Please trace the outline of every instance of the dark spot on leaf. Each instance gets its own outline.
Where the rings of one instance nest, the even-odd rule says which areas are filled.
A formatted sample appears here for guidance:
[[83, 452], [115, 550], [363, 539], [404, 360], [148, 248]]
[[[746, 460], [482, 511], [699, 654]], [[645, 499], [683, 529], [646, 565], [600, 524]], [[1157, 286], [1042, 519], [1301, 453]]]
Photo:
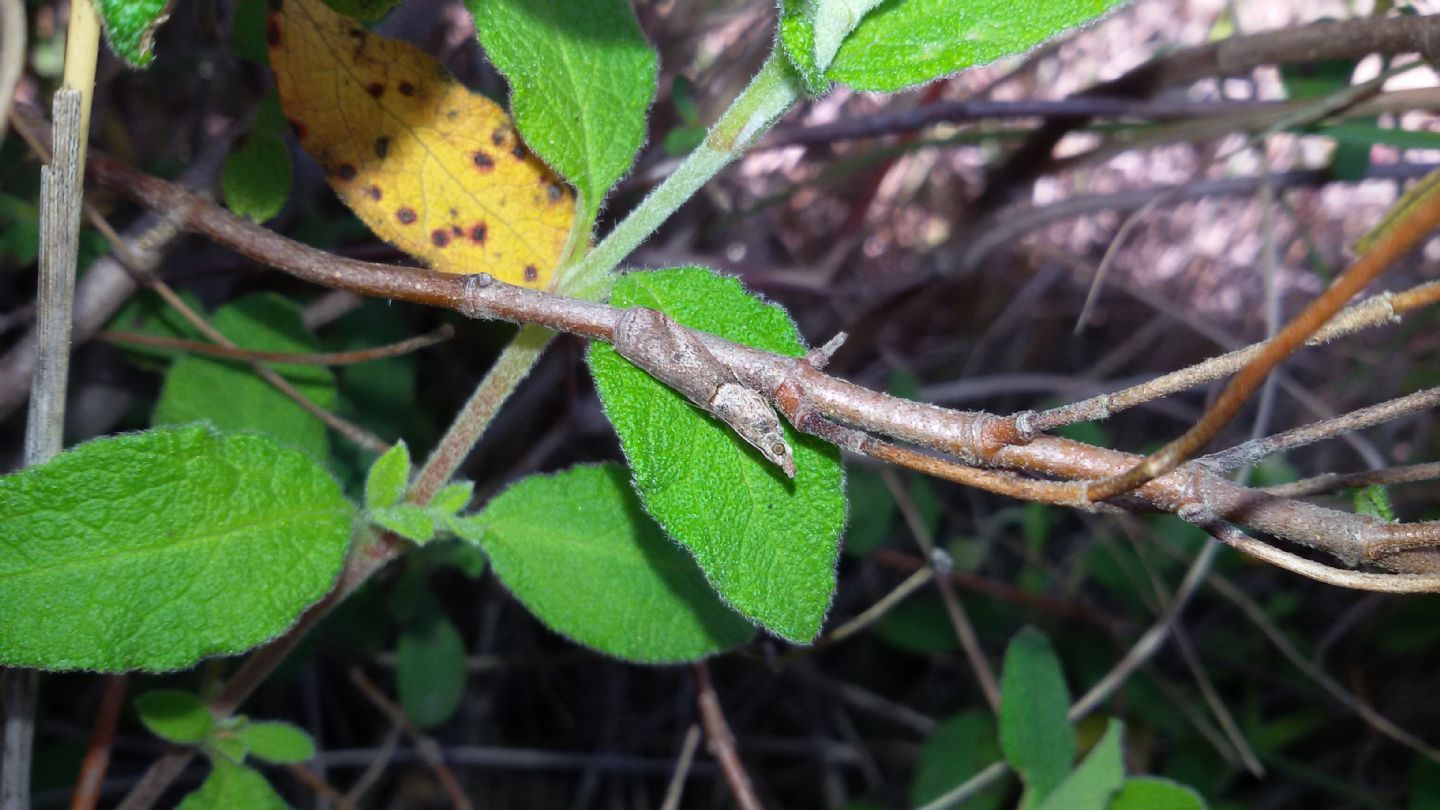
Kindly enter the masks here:
[[375, 82], [369, 84], [367, 87], [367, 91], [372, 97], [377, 99], [381, 98], [384, 92], [384, 87], [383, 83]]
[[469, 237], [473, 243], [482, 244], [485, 242], [487, 234], [485, 223], [481, 222], [472, 226], [470, 230]]
[[563, 190], [559, 184], [552, 183], [547, 186], [547, 194], [548, 198], [551, 203], [557, 203], [563, 198], [564, 194]]
[[416, 221], [417, 217], [416, 213], [413, 209], [406, 207], [398, 210], [396, 215], [399, 222], [407, 225], [412, 224]]
[[307, 133], [307, 129], [303, 123], [294, 119], [290, 119], [288, 122], [292, 130], [298, 138], [304, 139]]
[[279, 46], [281, 38], [278, 20], [272, 17], [267, 21], [266, 30], [266, 40], [269, 46], [273, 48]]
[[458, 216], [458, 210], [452, 207], [448, 212], [449, 217], [454, 218]]
[[477, 151], [474, 155], [474, 163], [482, 172], [488, 172], [492, 170], [494, 166], [493, 159], [488, 155], [482, 151]]
[[387, 157], [390, 140], [388, 136], [381, 136], [375, 140], [373, 146], [376, 157], [382, 160]]
[[533, 265], [526, 265], [524, 269], [524, 277], [527, 282], [535, 282], [538, 278], [538, 269]]
[[498, 128], [492, 132], [491, 138], [492, 144], [498, 147], [503, 145], [506, 140], [506, 134], [504, 128]]
[[451, 233], [457, 238], [463, 236], [463, 232], [462, 228], [458, 225], [452, 225], [451, 229]]
[[526, 156], [524, 148], [517, 143], [516, 146], [511, 150], [511, 154], [518, 160], [524, 160]]
[[355, 26], [348, 31], [349, 35], [353, 37], [363, 44], [367, 36], [367, 32], [363, 29]]
[[349, 181], [354, 179], [357, 174], [357, 169], [351, 164], [345, 163], [340, 165], [336, 171], [336, 175], [343, 181]]
[[416, 90], [415, 85], [407, 81], [403, 81], [398, 84], [398, 89], [401, 94], [408, 97], [414, 95]]
[[451, 109], [446, 111], [446, 115], [448, 120], [454, 120], [458, 117], [459, 111], [455, 109]]
[[375, 201], [380, 201], [382, 197], [382, 190], [377, 185], [372, 185], [368, 190], [368, 195]]
[[438, 247], [444, 247], [449, 243], [450, 235], [443, 229], [437, 229], [431, 233], [431, 239], [433, 244]]

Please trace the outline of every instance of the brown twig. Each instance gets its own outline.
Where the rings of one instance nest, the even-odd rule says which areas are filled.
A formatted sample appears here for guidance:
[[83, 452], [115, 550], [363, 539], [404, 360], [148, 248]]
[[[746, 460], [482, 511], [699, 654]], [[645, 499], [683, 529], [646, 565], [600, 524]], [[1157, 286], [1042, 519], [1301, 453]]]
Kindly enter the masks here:
[[[455, 309], [467, 315], [530, 324], [594, 339], [610, 340], [622, 309], [501, 284], [485, 276], [461, 276], [347, 260], [298, 244], [237, 218], [212, 203], [111, 160], [96, 157], [91, 163], [94, 178], [154, 208], [171, 213], [177, 221], [253, 258], [311, 282], [361, 293]], [[827, 418], [957, 457], [961, 461], [1075, 481], [1099, 479], [1123, 473], [1138, 461], [1136, 456], [1045, 435], [1023, 443], [1015, 421], [982, 413], [955, 411], [889, 396], [828, 376], [796, 358], [778, 356], [698, 333], [706, 348], [747, 386], [774, 396], [781, 390]], [[1368, 517], [1339, 512], [1292, 499], [1277, 498], [1231, 483], [1192, 465], [1139, 488], [1134, 495], [1150, 507], [1172, 512], [1199, 504], [1230, 520], [1266, 533], [1324, 550], [1353, 565], [1370, 549], [1387, 547], [1385, 541], [1404, 536], [1408, 543], [1424, 537], [1440, 543], [1440, 524], [1385, 524]], [[1382, 567], [1402, 574], [1440, 570], [1440, 561], [1425, 553], [1399, 553], [1375, 561]], [[1428, 587], [1421, 578], [1398, 579], [1405, 587]]]
[[1419, 482], [1440, 479], [1440, 461], [1344, 474], [1328, 473], [1284, 484], [1275, 485], [1263, 488], [1265, 492], [1282, 497], [1297, 497], [1315, 495], [1368, 486]]
[[454, 336], [454, 327], [446, 324], [429, 333], [380, 346], [364, 349], [336, 352], [297, 353], [266, 351], [227, 346], [199, 341], [123, 331], [101, 330], [95, 336], [108, 342], [177, 350], [188, 353], [224, 358], [269, 363], [338, 366], [364, 363], [408, 354], [448, 340]]
[[702, 660], [692, 665], [696, 691], [697, 704], [706, 733], [707, 748], [719, 763], [727, 783], [730, 787], [738, 807], [742, 810], [762, 810], [763, 806], [760, 801], [738, 752], [734, 736], [730, 729], [706, 665]]
[[664, 798], [661, 805], [661, 810], [678, 810], [688, 775], [702, 735], [701, 727], [693, 723], [688, 729], [682, 743], [681, 750]]
[[99, 707], [96, 712], [89, 746], [83, 760], [70, 806], [71, 810], [93, 810], [98, 804], [120, 716], [123, 709], [128, 686], [128, 675], [121, 674], [104, 676], [104, 686]]
[[1263, 344], [1259, 353], [1242, 368], [1197, 423], [1185, 433], [1122, 474], [1091, 483], [1086, 490], [1087, 499], [1103, 501], [1131, 491], [1154, 479], [1172, 471], [1205, 445], [1230, 422], [1275, 367], [1314, 335], [1352, 298], [1403, 255], [1420, 243], [1440, 222], [1440, 194], [1427, 194], [1418, 199], [1401, 220], [1377, 235], [1371, 246], [1323, 293], [1283, 327], [1274, 337]]
[[300, 764], [292, 763], [286, 766], [287, 771], [310, 790], [342, 810], [356, 810], [353, 803], [319, 775]]
[[432, 771], [455, 807], [461, 810], [472, 810], [473, 806], [461, 787], [457, 779], [445, 761], [443, 750], [434, 740], [414, 726], [402, 708], [393, 702], [358, 669], [354, 668], [350, 673], [351, 680], [368, 700], [385, 714], [392, 722], [400, 726], [412, 740], [422, 760]]

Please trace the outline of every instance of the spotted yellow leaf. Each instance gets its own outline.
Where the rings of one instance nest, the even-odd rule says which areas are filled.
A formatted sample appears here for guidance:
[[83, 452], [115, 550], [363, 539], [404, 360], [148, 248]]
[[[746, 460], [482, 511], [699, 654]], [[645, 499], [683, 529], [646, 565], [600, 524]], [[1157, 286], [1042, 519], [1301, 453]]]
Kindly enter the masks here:
[[463, 87], [433, 59], [409, 44], [376, 36], [317, 0], [271, 0], [266, 35], [282, 106], [304, 149], [322, 165], [332, 187], [374, 233], [439, 270], [457, 273], [488, 273], [506, 282], [532, 287], [547, 285], [559, 261], [574, 215], [574, 193], [522, 144], [508, 114], [494, 102]]

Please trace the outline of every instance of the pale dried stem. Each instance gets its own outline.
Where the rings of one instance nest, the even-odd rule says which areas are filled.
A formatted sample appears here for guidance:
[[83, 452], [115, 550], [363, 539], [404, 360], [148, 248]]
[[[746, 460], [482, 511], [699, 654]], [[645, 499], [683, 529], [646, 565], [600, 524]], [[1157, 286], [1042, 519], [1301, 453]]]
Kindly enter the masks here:
[[682, 743], [681, 749], [674, 772], [669, 783], [660, 810], [678, 810], [687, 778], [702, 736], [701, 726], [693, 723], [688, 729]]

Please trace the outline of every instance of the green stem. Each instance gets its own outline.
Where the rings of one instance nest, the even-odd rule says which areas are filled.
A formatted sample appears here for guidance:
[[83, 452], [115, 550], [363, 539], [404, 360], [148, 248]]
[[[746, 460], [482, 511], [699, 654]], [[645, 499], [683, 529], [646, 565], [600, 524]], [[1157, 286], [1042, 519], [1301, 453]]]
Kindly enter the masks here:
[[410, 501], [421, 504], [428, 503], [459, 467], [491, 422], [499, 409], [530, 371], [555, 335], [551, 331], [535, 326], [524, 326], [502, 352], [450, 426], [420, 471], [409, 493]]
[[613, 276], [611, 272], [655, 230], [722, 169], [746, 151], [802, 96], [803, 85], [784, 56], [777, 51], [771, 54], [752, 80], [710, 130], [704, 142], [696, 149], [582, 260], [561, 270], [557, 289], [571, 296], [600, 301], [608, 296]]

